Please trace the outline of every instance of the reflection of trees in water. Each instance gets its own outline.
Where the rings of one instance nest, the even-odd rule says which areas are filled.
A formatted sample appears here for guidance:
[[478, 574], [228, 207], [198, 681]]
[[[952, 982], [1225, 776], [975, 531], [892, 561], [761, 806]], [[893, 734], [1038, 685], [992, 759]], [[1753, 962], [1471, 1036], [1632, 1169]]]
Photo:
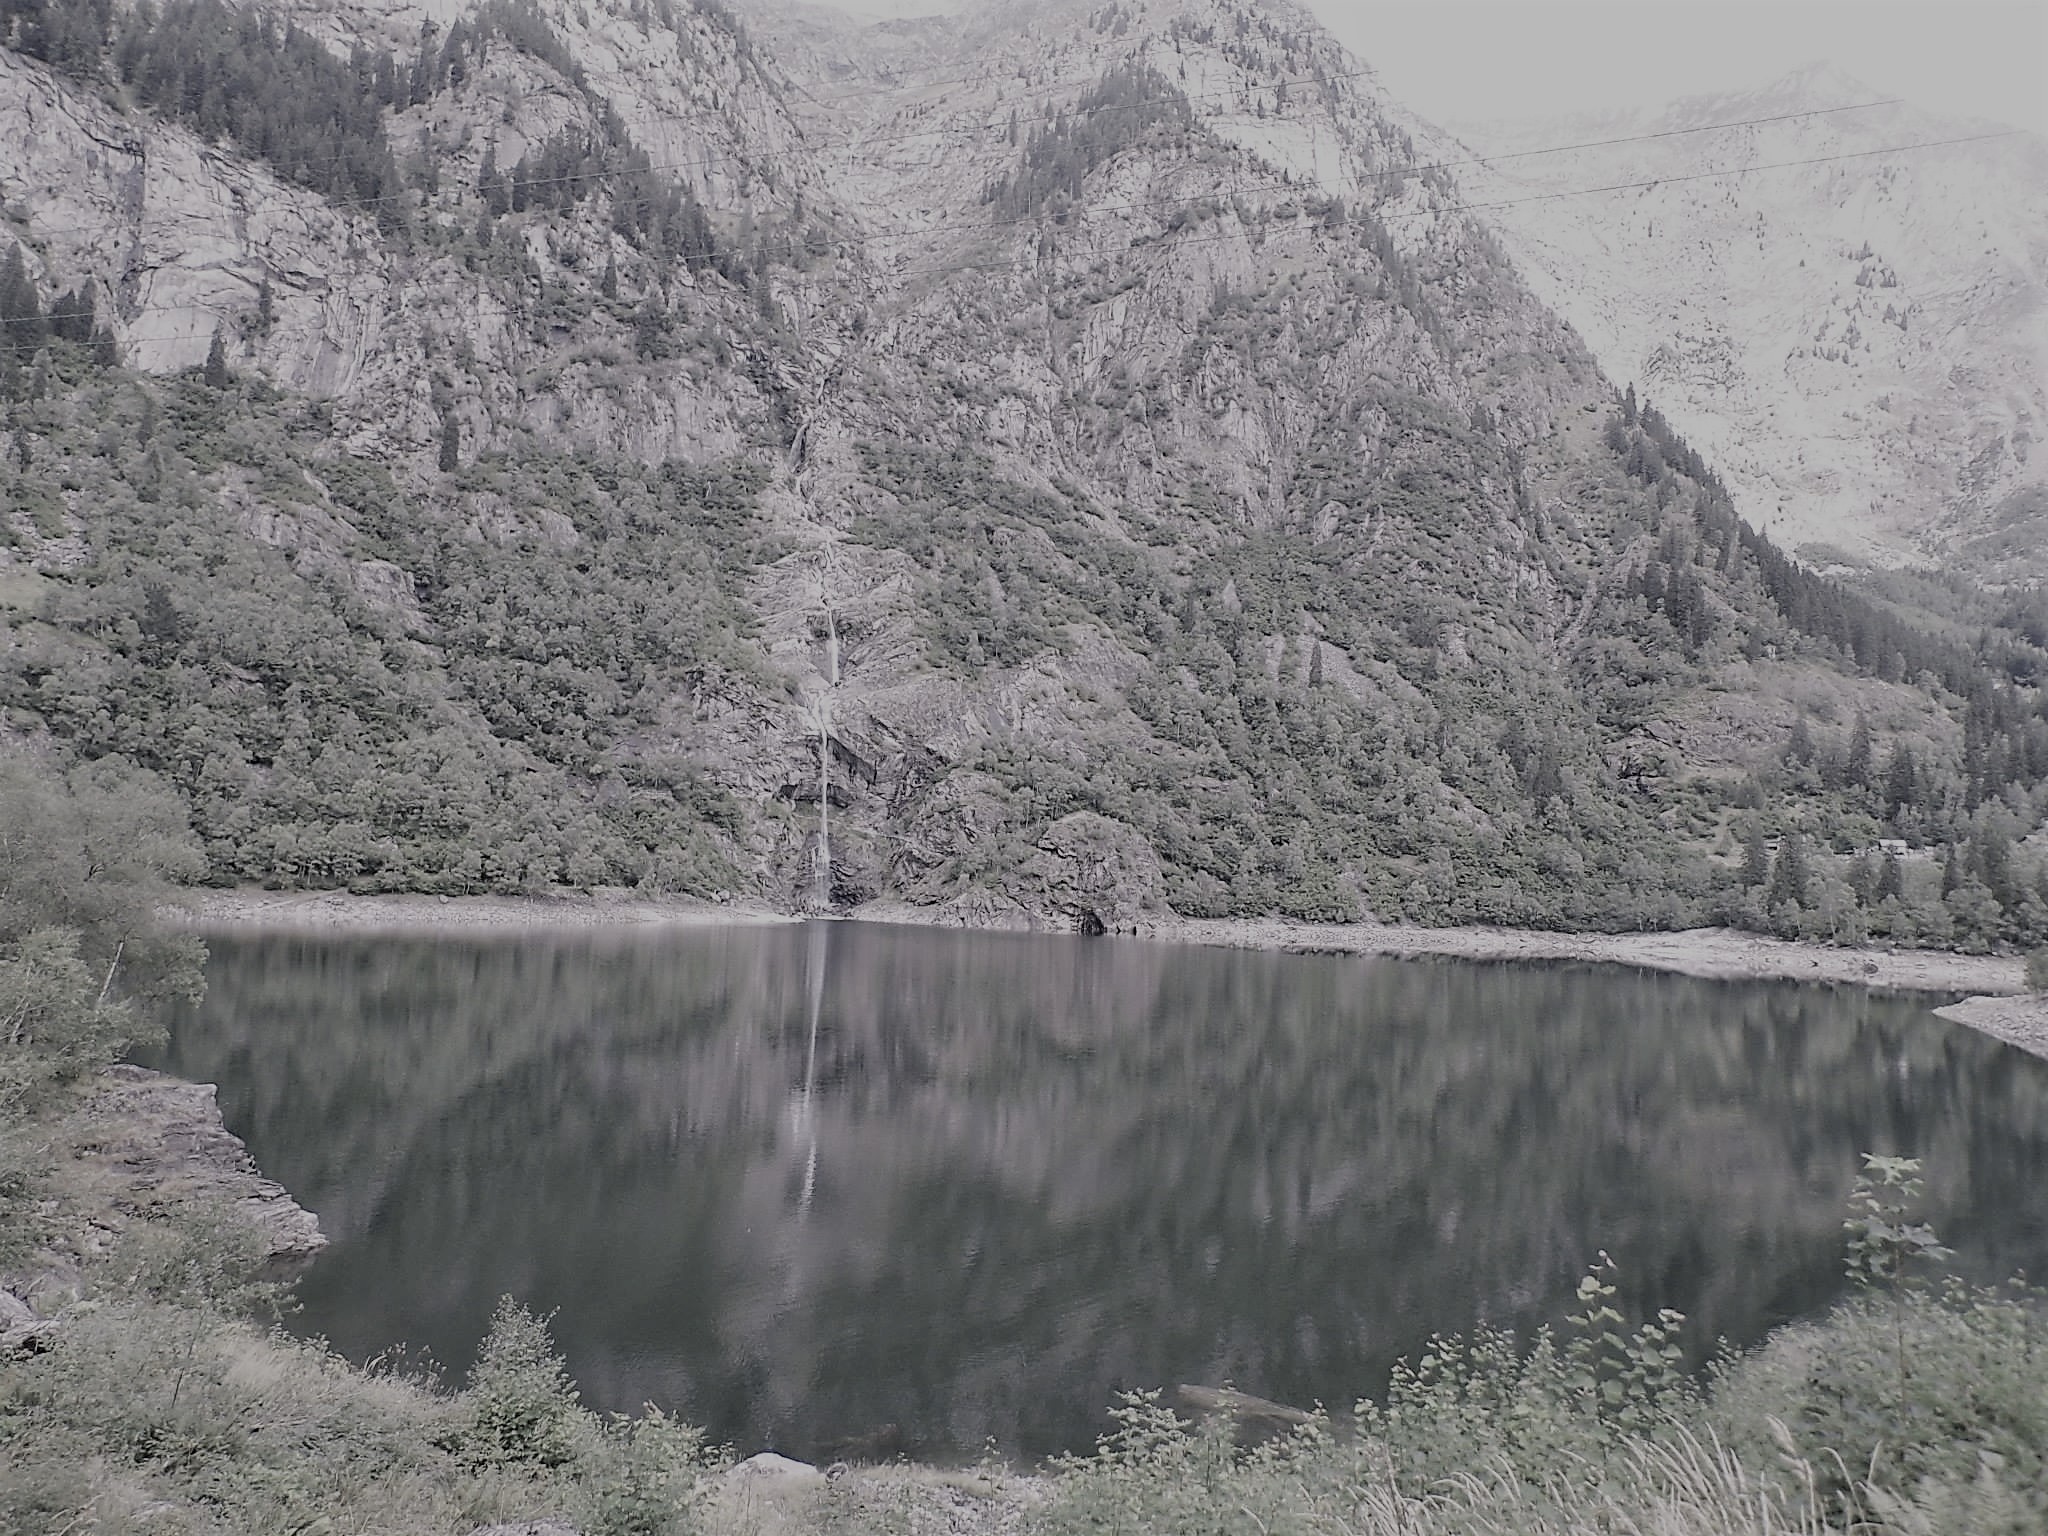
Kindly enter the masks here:
[[1744, 1337], [1831, 1294], [1842, 1200], [1860, 1150], [1906, 1150], [1929, 1160], [1939, 1221], [1989, 1267], [2040, 1261], [2048, 1240], [2034, 1192], [2048, 1157], [2048, 1070], [1926, 1016], [1921, 1006], [1850, 991], [1707, 983], [1623, 972], [1311, 958], [837, 927], [813, 1053], [804, 961], [816, 937], [792, 929], [515, 944], [246, 942], [219, 945], [207, 1006], [179, 1030], [179, 1069], [224, 1080], [223, 1106], [267, 1167], [321, 1214], [338, 1245], [308, 1283], [312, 1321], [360, 1352], [406, 1338], [462, 1359], [501, 1290], [563, 1309], [557, 1328], [585, 1389], [605, 1403], [674, 1402], [728, 1433], [801, 1448], [891, 1422], [932, 1445], [976, 1446], [987, 1434], [1029, 1451], [1086, 1437], [1115, 1386], [1200, 1378], [1294, 1399], [1368, 1391], [1432, 1330], [1556, 1318], [1594, 1245], [1615, 1252], [1639, 1303], [1688, 1310], [1701, 1337]]

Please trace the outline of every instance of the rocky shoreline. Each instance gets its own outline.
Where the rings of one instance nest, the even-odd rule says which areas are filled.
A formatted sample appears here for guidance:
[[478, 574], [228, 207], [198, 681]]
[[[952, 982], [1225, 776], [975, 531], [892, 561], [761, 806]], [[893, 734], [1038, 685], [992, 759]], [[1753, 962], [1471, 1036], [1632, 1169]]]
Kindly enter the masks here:
[[504, 896], [361, 895], [345, 892], [286, 892], [240, 889], [192, 891], [160, 914], [167, 923], [201, 933], [235, 931], [376, 934], [420, 934], [788, 924], [801, 919], [762, 905], [738, 902], [721, 904], [686, 898], [647, 898], [625, 890], [534, 897]]
[[244, 1143], [224, 1127], [213, 1085], [188, 1082], [127, 1064], [109, 1067], [48, 1130], [47, 1145], [54, 1158], [55, 1192], [42, 1204], [46, 1230], [40, 1245], [0, 1278], [0, 1351], [37, 1348], [86, 1292], [86, 1267], [110, 1252], [137, 1220], [218, 1213], [245, 1225], [257, 1237], [265, 1267], [280, 1279], [296, 1273], [328, 1245], [316, 1216], [258, 1170]]
[[[1967, 955], [1948, 951], [1837, 947], [1773, 939], [1728, 929], [1610, 934], [1378, 924], [1314, 925], [1274, 918], [1198, 919], [1169, 916], [1136, 918], [1113, 933], [1152, 941], [1293, 952], [1505, 960], [1561, 960], [1620, 964], [1716, 979], [1789, 979], [1843, 982], [1893, 989], [2002, 995], [2024, 991], [2023, 963], [2015, 957]], [[625, 891], [541, 897], [361, 896], [343, 892], [208, 891], [193, 891], [185, 905], [165, 911], [167, 921], [201, 932], [408, 933], [507, 932], [789, 924], [803, 917], [756, 904], [644, 898]], [[876, 901], [840, 914], [848, 920], [978, 931], [1066, 931], [1065, 926], [1008, 910], [997, 912]]]
[[[1162, 942], [1303, 953], [1616, 964], [1711, 979], [1782, 979], [1967, 996], [1936, 1012], [2048, 1059], [2048, 1001], [2025, 996], [2024, 965], [2018, 957], [1826, 945], [1780, 940], [1728, 929], [1612, 934], [1378, 924], [1314, 925], [1275, 919], [1198, 919], [1170, 916], [1137, 918], [1112, 930], [1115, 936]], [[788, 924], [802, 918], [758, 904], [646, 898], [627, 890], [541, 897], [361, 896], [343, 892], [291, 893], [251, 890], [193, 891], [182, 905], [165, 910], [165, 920], [203, 933], [282, 932], [313, 934], [463, 934], [621, 930]], [[849, 920], [976, 931], [1055, 931], [1056, 925], [1016, 907], [924, 906], [877, 901], [843, 914]]]

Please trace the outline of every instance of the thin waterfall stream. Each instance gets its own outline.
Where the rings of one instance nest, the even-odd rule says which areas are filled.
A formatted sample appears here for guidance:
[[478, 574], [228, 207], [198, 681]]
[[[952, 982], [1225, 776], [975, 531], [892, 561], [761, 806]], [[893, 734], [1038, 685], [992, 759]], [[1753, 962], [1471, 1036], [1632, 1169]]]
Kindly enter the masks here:
[[839, 682], [839, 646], [834, 609], [827, 605], [823, 610], [826, 622], [825, 689], [818, 701], [819, 747], [819, 839], [814, 883], [813, 904], [818, 913], [829, 914], [833, 908], [832, 855], [830, 836], [830, 765], [831, 697]]

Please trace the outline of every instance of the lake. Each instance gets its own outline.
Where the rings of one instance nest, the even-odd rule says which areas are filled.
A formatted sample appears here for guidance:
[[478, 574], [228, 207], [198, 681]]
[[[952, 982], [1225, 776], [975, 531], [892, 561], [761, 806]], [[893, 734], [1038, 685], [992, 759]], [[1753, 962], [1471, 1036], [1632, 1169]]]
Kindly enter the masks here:
[[2048, 1270], [2048, 1065], [1930, 1016], [1939, 1000], [1781, 983], [1713, 983], [1613, 968], [1295, 956], [1092, 940], [815, 924], [799, 927], [448, 939], [214, 938], [206, 1002], [174, 1021], [169, 1070], [219, 1084], [226, 1123], [321, 1222], [334, 1244], [303, 1281], [293, 1326], [361, 1361], [405, 1346], [460, 1374], [501, 1293], [554, 1315], [554, 1333], [588, 1402], [624, 1412], [653, 1401], [738, 1446], [804, 1456], [1034, 1457], [1091, 1444], [1119, 1388], [1224, 1383], [1290, 1403], [1348, 1405], [1435, 1334], [1489, 1324], [1527, 1331], [1572, 1312], [1575, 1281], [1601, 1248], [1614, 1255], [1632, 1317], [1674, 1306], [1699, 1340], [1749, 1341], [1840, 1296], [1843, 1203], [1864, 1150], [1925, 1158], [1929, 1217], [1975, 1278]]

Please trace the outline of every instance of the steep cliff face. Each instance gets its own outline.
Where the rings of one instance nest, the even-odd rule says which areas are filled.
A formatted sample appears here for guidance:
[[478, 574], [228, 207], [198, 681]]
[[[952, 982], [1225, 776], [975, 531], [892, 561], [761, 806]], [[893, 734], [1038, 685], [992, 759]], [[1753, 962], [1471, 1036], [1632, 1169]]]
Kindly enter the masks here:
[[[1630, 924], [1704, 916], [1730, 799], [1788, 726], [1833, 607], [1789, 604], [1791, 573], [1741, 539], [1712, 476], [1656, 423], [1625, 418], [1579, 337], [1523, 283], [1438, 162], [1456, 148], [1407, 116], [1299, 10], [1241, 0], [1039, 4], [864, 26], [823, 12], [629, 0], [561, 7], [496, 0], [479, 8], [292, 7], [321, 59], [266, 42], [382, 127], [356, 147], [374, 187], [334, 190], [278, 130], [152, 83], [147, 36], [63, 69], [0, 53], [0, 183], [43, 298], [85, 284], [136, 375], [76, 348], [37, 354], [14, 417], [10, 707], [76, 752], [134, 755], [188, 794], [222, 879], [458, 889], [625, 882], [840, 905], [889, 894], [985, 920], [1119, 924], [1152, 909]], [[1887, 637], [1861, 702], [1880, 738], [1946, 760], [1954, 732]], [[1731, 689], [1753, 697], [1750, 748], [1713, 726]]]
[[[1954, 562], [1999, 576], [2039, 575], [2048, 533], [2042, 510], [2048, 469], [2048, 145], [2030, 133], [1991, 138], [2003, 125], [1939, 118], [1829, 69], [1815, 67], [1756, 92], [1682, 100], [1661, 113], [1479, 125], [1461, 131], [1476, 153], [1497, 158], [1459, 173], [1543, 296], [1576, 326], [1610, 375], [1654, 397], [1727, 478], [1742, 512], [1788, 546], [1825, 545], [1864, 559]], [[1559, 153], [1537, 151], [1617, 137], [1631, 142]], [[1605, 185], [1626, 189], [1596, 196], [1545, 195]]]

